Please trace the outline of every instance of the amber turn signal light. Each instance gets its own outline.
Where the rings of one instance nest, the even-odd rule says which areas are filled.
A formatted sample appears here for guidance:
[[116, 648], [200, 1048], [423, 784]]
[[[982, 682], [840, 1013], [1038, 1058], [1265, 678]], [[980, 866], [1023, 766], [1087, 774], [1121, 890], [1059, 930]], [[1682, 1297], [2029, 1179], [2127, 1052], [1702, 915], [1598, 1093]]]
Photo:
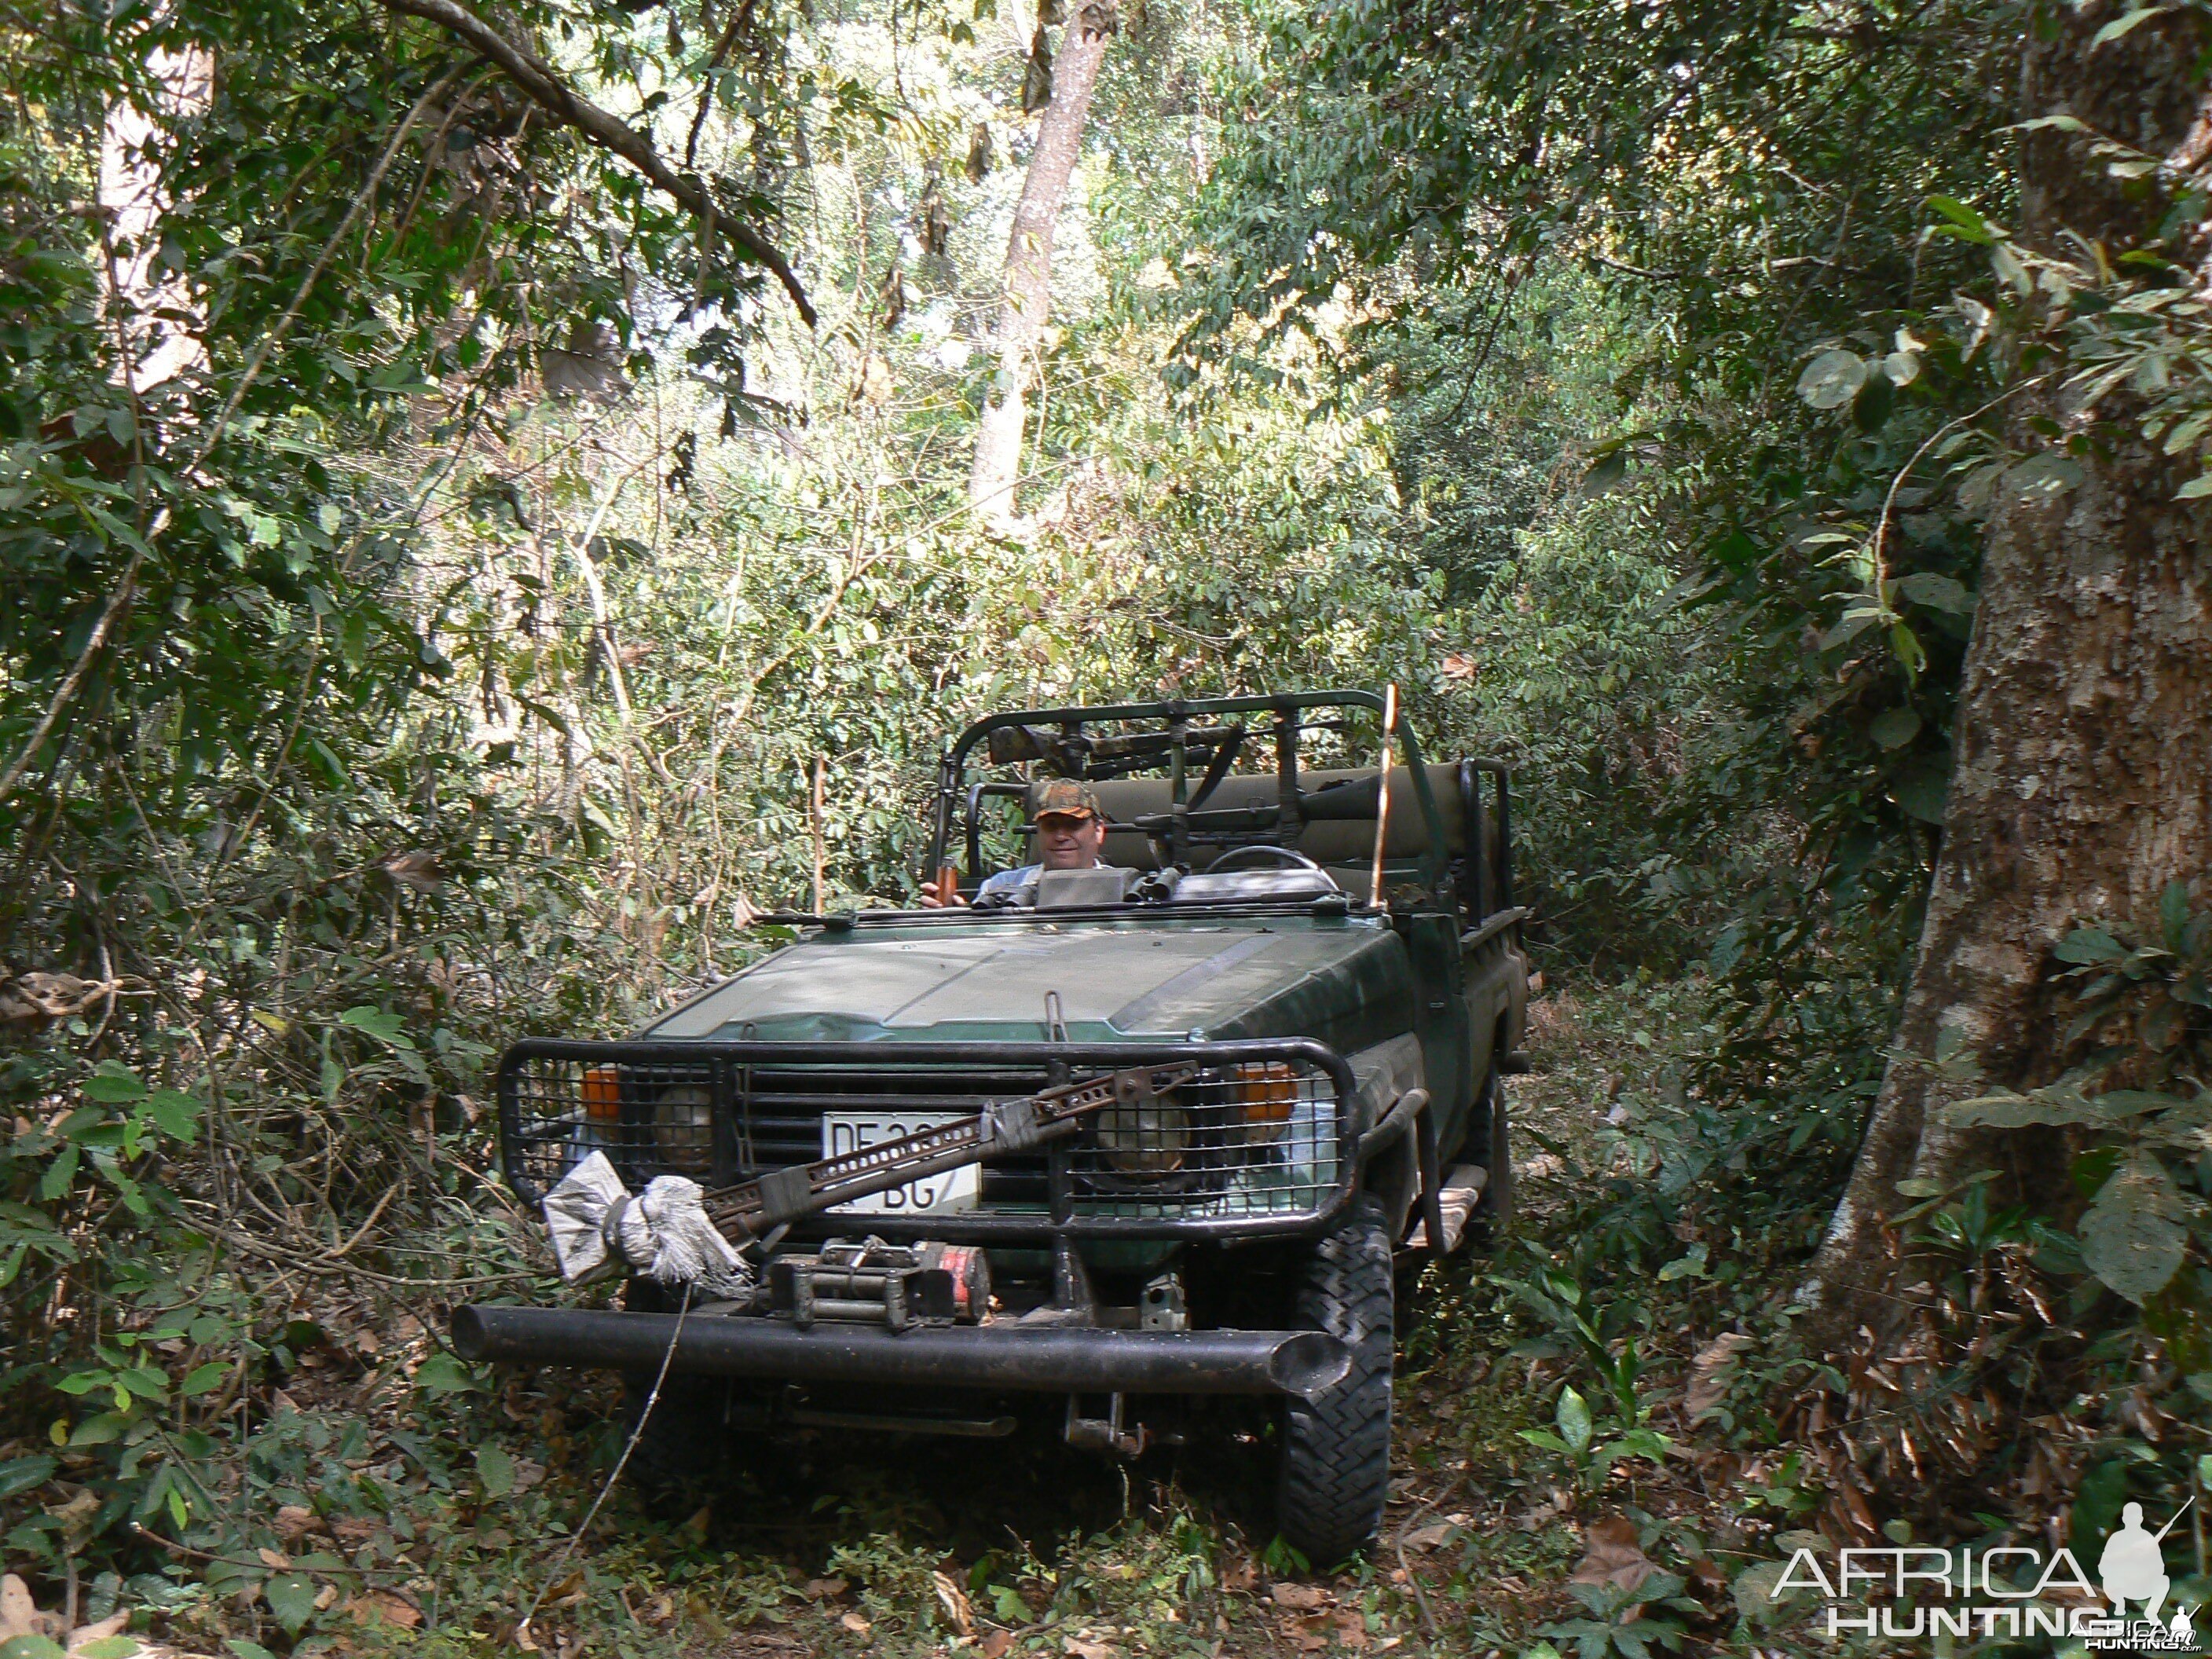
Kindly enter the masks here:
[[582, 1073], [580, 1092], [586, 1117], [593, 1122], [619, 1122], [621, 1113], [619, 1071], [615, 1067], [601, 1066], [588, 1068]]
[[1243, 1119], [1248, 1123], [1284, 1123], [1291, 1117], [1299, 1093], [1295, 1068], [1282, 1062], [1243, 1065], [1237, 1068], [1234, 1090]]

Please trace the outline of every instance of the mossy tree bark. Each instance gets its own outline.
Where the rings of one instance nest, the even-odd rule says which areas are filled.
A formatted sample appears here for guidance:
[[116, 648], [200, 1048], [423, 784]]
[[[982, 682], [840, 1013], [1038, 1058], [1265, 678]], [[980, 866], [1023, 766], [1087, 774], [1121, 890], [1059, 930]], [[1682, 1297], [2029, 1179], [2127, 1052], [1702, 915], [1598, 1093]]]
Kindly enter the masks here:
[[[2010, 1168], [2031, 1192], [2063, 1173], [2021, 1135], [1951, 1127], [1941, 1108], [1991, 1084], [2024, 1090], [2051, 1080], [2069, 1060], [2045, 990], [2053, 946], [2081, 920], [2146, 921], [2167, 884], [2181, 878], [2203, 900], [2212, 845], [2212, 507], [2175, 495], [2197, 468], [2142, 442], [2122, 404], [2103, 407], [2074, 488], [2057, 495], [2008, 486], [1993, 511], [1954, 739], [1956, 760], [1924, 929], [1891, 1062], [1856, 1163], [1816, 1266], [1826, 1309], [1847, 1328], [1880, 1319], [1892, 1267], [1884, 1219], [1903, 1206], [1896, 1183], [1911, 1176], [1948, 1182], [1982, 1167]], [[2049, 7], [2023, 47], [2024, 117], [2069, 114], [2100, 134], [2171, 161], [2162, 181], [2114, 179], [2083, 133], [2049, 127], [2024, 133], [2019, 154], [2022, 245], [2057, 254], [2070, 231], [2116, 253], [2152, 240], [2178, 189], [2212, 156], [2212, 111], [2203, 70], [2208, 30], [2192, 14], [2169, 11], [2100, 45], [2094, 37], [2122, 6]], [[2087, 428], [2067, 404], [2060, 374], [2017, 398], [2009, 416], [2014, 447], [2045, 449]], [[1980, 1060], [1983, 1084], [1948, 1080], [1929, 1065], [1947, 1028]], [[2194, 251], [2199, 283], [2212, 276], [2203, 246]]]

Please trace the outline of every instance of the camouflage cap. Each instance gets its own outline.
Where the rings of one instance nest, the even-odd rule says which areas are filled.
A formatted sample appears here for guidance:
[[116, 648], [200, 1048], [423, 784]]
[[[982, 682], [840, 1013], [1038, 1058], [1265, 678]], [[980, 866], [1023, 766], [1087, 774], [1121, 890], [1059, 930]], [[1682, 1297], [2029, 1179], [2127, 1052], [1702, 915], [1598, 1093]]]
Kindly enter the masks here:
[[1031, 820], [1035, 821], [1048, 816], [1085, 817], [1103, 820], [1107, 817], [1095, 793], [1088, 784], [1072, 779], [1051, 779], [1036, 787], [1032, 793]]

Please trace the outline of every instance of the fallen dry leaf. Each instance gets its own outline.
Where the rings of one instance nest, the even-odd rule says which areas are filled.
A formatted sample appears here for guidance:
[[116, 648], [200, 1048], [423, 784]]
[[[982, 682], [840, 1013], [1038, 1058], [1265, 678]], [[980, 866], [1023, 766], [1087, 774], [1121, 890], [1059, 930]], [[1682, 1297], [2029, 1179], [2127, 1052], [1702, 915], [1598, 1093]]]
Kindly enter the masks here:
[[1249, 1592], [1257, 1587], [1259, 1574], [1256, 1564], [1248, 1557], [1239, 1559], [1223, 1571], [1220, 1581], [1223, 1589], [1232, 1592]]
[[968, 1596], [950, 1577], [942, 1571], [933, 1572], [933, 1583], [936, 1597], [961, 1636], [972, 1636], [974, 1629], [971, 1608]]
[[24, 1580], [9, 1573], [0, 1579], [0, 1640], [9, 1640], [26, 1636], [47, 1636], [51, 1622], [40, 1613]]
[[978, 1650], [981, 1659], [1002, 1659], [1012, 1648], [1015, 1638], [1011, 1631], [1000, 1629], [989, 1632], [981, 1640]]
[[1119, 1659], [1120, 1650], [1109, 1642], [1090, 1639], [1090, 1632], [1064, 1637], [1062, 1640], [1062, 1652], [1069, 1659]]
[[88, 1644], [121, 1634], [127, 1626], [131, 1614], [126, 1609], [94, 1623], [81, 1626], [70, 1633], [64, 1646], [72, 1653]]
[[1565, 1512], [1564, 1509], [1553, 1500], [1545, 1500], [1533, 1504], [1515, 1518], [1515, 1524], [1523, 1529], [1532, 1529], [1545, 1526]]
[[1285, 1636], [1302, 1651], [1316, 1651], [1334, 1644], [1356, 1651], [1368, 1647], [1370, 1640], [1363, 1615], [1355, 1609], [1336, 1608], [1285, 1620], [1283, 1626]]
[[1630, 1592], [1637, 1589], [1658, 1568], [1641, 1550], [1638, 1528], [1626, 1518], [1615, 1516], [1593, 1522], [1585, 1531], [1586, 1554], [1567, 1579], [1569, 1583], [1614, 1587]]
[[1742, 1332], [1725, 1332], [1713, 1340], [1693, 1357], [1684, 1404], [1686, 1412], [1692, 1424], [1717, 1408], [1724, 1401], [1734, 1379], [1737, 1355], [1755, 1345], [1754, 1338]]
[[72, 1552], [89, 1538], [94, 1522], [100, 1510], [100, 1501], [88, 1488], [79, 1492], [62, 1504], [46, 1508], [46, 1514], [62, 1523], [65, 1547]]
[[35, 1031], [52, 1021], [86, 1012], [97, 1002], [144, 983], [132, 976], [108, 981], [89, 981], [65, 973], [30, 972], [19, 975], [0, 968], [0, 1026], [15, 1026]]
[[287, 1547], [296, 1545], [306, 1534], [317, 1528], [320, 1523], [314, 1512], [305, 1505], [286, 1504], [277, 1510], [271, 1525], [280, 1539]]
[[1408, 1548], [1423, 1552], [1431, 1551], [1442, 1546], [1450, 1537], [1455, 1528], [1449, 1521], [1438, 1521], [1421, 1527], [1405, 1534], [1401, 1541]]
[[283, 1571], [289, 1569], [291, 1564], [289, 1556], [274, 1549], [264, 1547], [257, 1550], [258, 1556], [262, 1564], [276, 1571]]
[[843, 1595], [849, 1588], [848, 1581], [842, 1577], [820, 1577], [808, 1580], [801, 1588], [801, 1595], [810, 1601], [833, 1599]]
[[838, 1621], [842, 1627], [854, 1634], [865, 1636], [870, 1633], [872, 1628], [870, 1621], [858, 1611], [848, 1611], [842, 1614]]
[[376, 1536], [382, 1528], [381, 1522], [368, 1517], [348, 1516], [337, 1518], [330, 1523], [330, 1530], [339, 1543], [350, 1547], [356, 1547]]
[[1318, 1586], [1279, 1582], [1271, 1587], [1270, 1596], [1278, 1606], [1295, 1611], [1308, 1611], [1328, 1606], [1333, 1599], [1328, 1591]]
[[377, 1590], [356, 1597], [348, 1602], [343, 1610], [356, 1624], [368, 1625], [380, 1622], [402, 1629], [412, 1630], [420, 1626], [422, 1616], [419, 1611], [398, 1595], [389, 1591]]

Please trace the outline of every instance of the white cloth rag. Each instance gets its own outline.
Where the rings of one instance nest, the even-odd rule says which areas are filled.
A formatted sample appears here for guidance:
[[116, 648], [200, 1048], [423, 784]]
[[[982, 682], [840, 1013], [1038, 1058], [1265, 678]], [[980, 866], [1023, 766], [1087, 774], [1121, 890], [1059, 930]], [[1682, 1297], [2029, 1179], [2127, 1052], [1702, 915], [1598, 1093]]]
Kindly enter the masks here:
[[744, 1297], [754, 1284], [751, 1269], [706, 1215], [700, 1185], [684, 1176], [657, 1176], [633, 1200], [605, 1154], [594, 1151], [579, 1163], [544, 1198], [542, 1206], [563, 1279], [576, 1283], [627, 1267], [663, 1285], [696, 1285], [714, 1297]]

